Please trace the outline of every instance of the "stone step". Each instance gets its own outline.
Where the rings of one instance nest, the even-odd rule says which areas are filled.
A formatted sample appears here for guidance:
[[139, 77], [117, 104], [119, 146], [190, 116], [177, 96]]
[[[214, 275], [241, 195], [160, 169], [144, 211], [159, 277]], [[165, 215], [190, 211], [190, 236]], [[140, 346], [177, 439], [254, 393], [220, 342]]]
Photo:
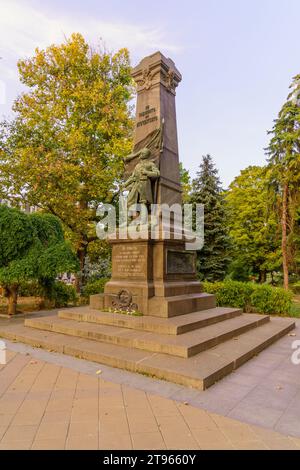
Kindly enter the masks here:
[[269, 316], [265, 316], [252, 314], [243, 314], [243, 315], [212, 325], [177, 336], [163, 335], [150, 332], [141, 332], [130, 329], [103, 325], [93, 324], [64, 319], [52, 316], [25, 320], [25, 326], [42, 330], [65, 334], [107, 343], [154, 352], [167, 354], [180, 357], [187, 358], [195, 355], [214, 346], [263, 324], [269, 322]]
[[242, 310], [238, 309], [219, 307], [183, 315], [171, 318], [162, 318], [146, 316], [137, 316], [125, 315], [117, 313], [102, 312], [88, 307], [78, 307], [74, 308], [70, 308], [59, 311], [58, 315], [60, 318], [105, 325], [109, 325], [137, 330], [153, 332], [160, 334], [178, 335], [200, 328], [233, 318], [242, 314]]
[[296, 323], [291, 319], [283, 318], [273, 318], [269, 322], [236, 338], [227, 341], [209, 350], [187, 359], [175, 357], [164, 354], [155, 354], [140, 350], [73, 337], [57, 333], [38, 330], [21, 325], [11, 324], [0, 326], [0, 337], [53, 351], [102, 364], [127, 370], [151, 376], [186, 386], [204, 390], [228, 374], [294, 328]]
[[204, 310], [216, 307], [216, 300], [214, 295], [205, 293], [198, 293], [196, 294], [190, 294], [180, 295], [168, 297], [153, 297], [149, 299], [148, 310], [150, 316], [153, 316], [167, 318]]
[[164, 281], [160, 283], [158, 282], [154, 282], [154, 288], [155, 296], [162, 297], [168, 297], [180, 295], [195, 294], [202, 292], [201, 283], [198, 281], [185, 281], [181, 282], [175, 281]]

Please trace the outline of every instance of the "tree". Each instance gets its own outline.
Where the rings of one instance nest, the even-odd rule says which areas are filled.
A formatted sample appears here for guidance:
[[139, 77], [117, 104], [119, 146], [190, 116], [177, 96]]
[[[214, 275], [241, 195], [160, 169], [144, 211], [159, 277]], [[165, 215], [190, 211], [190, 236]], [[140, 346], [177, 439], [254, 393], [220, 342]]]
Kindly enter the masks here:
[[220, 280], [224, 278], [229, 261], [228, 253], [229, 247], [229, 240], [226, 215], [223, 191], [222, 189], [217, 170], [210, 155], [205, 155], [202, 160], [196, 179], [192, 181], [191, 203], [196, 204], [204, 204], [204, 246], [202, 250], [198, 252], [197, 260], [200, 277], [210, 281]]
[[192, 188], [191, 179], [189, 172], [189, 171], [184, 168], [182, 162], [179, 163], [180, 179], [182, 190], [182, 202], [185, 203], [189, 203], [190, 197], [190, 193]]
[[117, 193], [117, 182], [122, 172], [122, 157], [129, 152], [131, 145], [132, 119], [129, 105], [133, 92], [128, 51], [125, 48], [114, 54], [92, 49], [80, 34], [73, 34], [70, 39], [60, 45], [52, 45], [44, 50], [36, 50], [34, 57], [19, 61], [18, 66], [21, 82], [30, 89], [22, 95], [14, 102], [15, 120], [2, 122], [0, 134], [0, 197], [10, 200], [13, 204], [26, 203], [37, 206], [58, 217], [63, 223], [76, 249], [82, 273], [89, 243], [96, 239], [94, 222], [96, 218], [96, 210], [100, 202], [111, 202]]
[[270, 180], [276, 190], [278, 195], [279, 209], [282, 231], [281, 239], [282, 253], [282, 261], [285, 289], [289, 289], [289, 274], [290, 268], [293, 258], [292, 254], [295, 224], [297, 213], [300, 203], [299, 185], [300, 179], [300, 74], [294, 78], [291, 86], [292, 90], [281, 109], [272, 129], [269, 133], [272, 137], [267, 151], [271, 174]]
[[37, 213], [27, 214], [15, 209], [0, 204], [0, 283], [8, 300], [8, 313], [11, 315], [16, 313], [17, 301], [19, 287], [24, 281], [37, 280], [44, 290], [45, 294], [49, 294], [58, 274], [67, 271], [72, 271], [78, 269], [78, 261], [69, 244], [65, 242], [61, 224], [57, 218], [49, 214]]
[[232, 242], [232, 254], [233, 262], [230, 267], [230, 271], [233, 278], [238, 274], [244, 277], [236, 280], [245, 280], [246, 274], [258, 274], [260, 282], [265, 282], [267, 273], [279, 269], [281, 261], [280, 236], [278, 229], [277, 218], [276, 213], [270, 203], [273, 198], [272, 192], [268, 185], [269, 179], [269, 171], [267, 167], [251, 166], [241, 172], [230, 185], [226, 195], [226, 200], [228, 211], [228, 216], [229, 232]]

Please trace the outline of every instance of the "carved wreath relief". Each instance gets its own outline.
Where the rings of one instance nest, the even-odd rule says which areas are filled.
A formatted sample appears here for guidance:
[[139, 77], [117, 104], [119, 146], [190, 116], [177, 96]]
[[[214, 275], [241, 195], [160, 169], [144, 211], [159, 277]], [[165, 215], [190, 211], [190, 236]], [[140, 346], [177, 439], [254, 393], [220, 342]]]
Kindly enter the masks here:
[[133, 303], [132, 300], [132, 296], [131, 292], [125, 289], [121, 289], [118, 293], [115, 300], [112, 301], [112, 306], [117, 309], [125, 312], [136, 311], [139, 309], [138, 308], [137, 304]]

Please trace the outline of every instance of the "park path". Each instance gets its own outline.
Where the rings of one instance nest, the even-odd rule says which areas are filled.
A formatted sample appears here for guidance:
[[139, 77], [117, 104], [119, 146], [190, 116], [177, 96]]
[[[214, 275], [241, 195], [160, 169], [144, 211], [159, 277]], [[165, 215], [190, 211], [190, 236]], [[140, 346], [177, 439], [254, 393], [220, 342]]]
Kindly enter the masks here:
[[289, 437], [273, 431], [248, 424], [154, 394], [102, 379], [100, 369], [93, 375], [83, 373], [59, 364], [51, 363], [33, 356], [8, 350], [8, 360], [6, 365], [0, 365], [0, 449], [155, 449], [289, 449], [300, 450], [300, 438]]

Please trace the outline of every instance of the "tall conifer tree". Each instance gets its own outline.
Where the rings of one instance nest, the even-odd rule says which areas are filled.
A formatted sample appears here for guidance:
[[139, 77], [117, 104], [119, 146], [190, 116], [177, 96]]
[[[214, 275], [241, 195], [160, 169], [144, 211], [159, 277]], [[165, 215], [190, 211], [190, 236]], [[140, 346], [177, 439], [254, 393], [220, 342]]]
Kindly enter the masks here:
[[201, 279], [205, 279], [211, 281], [216, 281], [224, 278], [229, 261], [228, 253], [229, 249], [229, 240], [223, 191], [217, 170], [210, 155], [202, 156], [202, 161], [196, 177], [193, 181], [192, 187], [191, 200], [192, 204], [204, 204], [204, 247], [198, 252], [197, 257], [198, 271]]

